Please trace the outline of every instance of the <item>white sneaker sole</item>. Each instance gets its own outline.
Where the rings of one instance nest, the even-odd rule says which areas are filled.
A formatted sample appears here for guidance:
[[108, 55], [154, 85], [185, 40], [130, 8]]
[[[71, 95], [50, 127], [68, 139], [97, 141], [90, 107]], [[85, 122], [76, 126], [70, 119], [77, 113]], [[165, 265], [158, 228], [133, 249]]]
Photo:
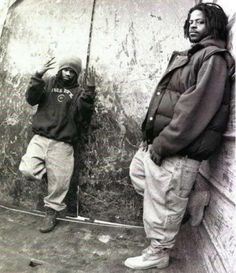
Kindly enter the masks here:
[[138, 266], [137, 264], [135, 265], [127, 259], [124, 263], [125, 266], [132, 269], [142, 270], [142, 269], [146, 270], [144, 269], [156, 268], [160, 269], [168, 267], [169, 263], [169, 258], [163, 257], [162, 259], [158, 259], [158, 261], [154, 261], [146, 262], [146, 265], [142, 265]]

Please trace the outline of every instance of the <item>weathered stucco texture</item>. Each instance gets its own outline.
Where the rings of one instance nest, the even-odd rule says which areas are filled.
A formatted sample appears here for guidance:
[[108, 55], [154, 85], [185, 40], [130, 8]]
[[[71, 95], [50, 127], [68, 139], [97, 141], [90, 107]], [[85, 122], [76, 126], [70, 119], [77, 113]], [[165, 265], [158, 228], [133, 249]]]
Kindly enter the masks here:
[[[185, 0], [177, 1], [146, 1], [142, 0], [122, 1], [96, 0], [90, 55], [90, 65], [95, 66], [97, 77], [97, 94], [96, 107], [91, 126], [87, 134], [76, 147], [76, 163], [70, 191], [66, 199], [70, 211], [75, 212], [77, 205], [77, 195], [79, 199], [79, 214], [85, 216], [107, 220], [130, 223], [134, 223], [141, 219], [141, 213], [142, 201], [133, 190], [128, 177], [129, 164], [140, 142], [140, 126], [153, 91], [165, 68], [169, 57], [173, 50], [186, 48], [189, 44], [183, 38], [183, 33], [182, 29], [186, 14], [194, 1]], [[25, 102], [24, 94], [30, 74], [34, 72], [38, 67], [54, 55], [58, 59], [61, 55], [76, 54], [81, 57], [85, 66], [93, 0], [68, 1], [40, 0], [41, 1], [25, 0], [16, 2], [8, 11], [7, 19], [3, 28], [1, 40], [0, 95], [0, 105], [1, 109], [0, 124], [1, 161], [0, 166], [0, 199], [5, 202], [34, 209], [42, 209], [42, 198], [45, 192], [45, 185], [37, 182], [26, 182], [18, 171], [19, 162], [32, 135], [31, 130], [31, 116], [34, 110]], [[76, 195], [78, 183], [81, 189]]]

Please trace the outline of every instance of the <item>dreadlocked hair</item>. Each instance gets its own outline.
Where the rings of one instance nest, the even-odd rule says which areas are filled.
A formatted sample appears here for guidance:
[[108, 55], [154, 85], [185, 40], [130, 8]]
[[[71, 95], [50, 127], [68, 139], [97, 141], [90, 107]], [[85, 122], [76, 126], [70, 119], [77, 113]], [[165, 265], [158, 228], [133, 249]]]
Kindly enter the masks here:
[[214, 39], [219, 39], [225, 41], [227, 41], [228, 37], [228, 29], [227, 31], [228, 18], [225, 13], [223, 9], [218, 5], [214, 3], [200, 3], [195, 6], [189, 10], [187, 18], [184, 25], [184, 35], [187, 39], [189, 36], [189, 21], [191, 13], [195, 10], [199, 10], [204, 14], [206, 21], [206, 25], [209, 35]]

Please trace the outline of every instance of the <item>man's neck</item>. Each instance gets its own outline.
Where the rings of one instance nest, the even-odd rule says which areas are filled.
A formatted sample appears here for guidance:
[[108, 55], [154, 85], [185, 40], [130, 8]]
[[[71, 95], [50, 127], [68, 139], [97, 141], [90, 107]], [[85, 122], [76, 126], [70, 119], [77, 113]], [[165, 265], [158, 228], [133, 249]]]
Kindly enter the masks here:
[[191, 44], [191, 48], [199, 44], [205, 46], [213, 45], [218, 47], [221, 48], [226, 48], [226, 42], [222, 40], [219, 40], [213, 39], [210, 35], [205, 37], [197, 43], [193, 43]]

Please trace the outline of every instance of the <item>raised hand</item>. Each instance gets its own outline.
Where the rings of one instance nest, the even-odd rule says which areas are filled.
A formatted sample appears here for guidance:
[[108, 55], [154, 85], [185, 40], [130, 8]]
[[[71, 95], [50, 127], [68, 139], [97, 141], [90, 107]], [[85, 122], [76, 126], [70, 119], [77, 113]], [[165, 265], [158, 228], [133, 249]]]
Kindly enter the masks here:
[[94, 87], [95, 85], [95, 70], [93, 66], [92, 67], [88, 69], [88, 71], [86, 79], [86, 85], [89, 87]]
[[41, 77], [49, 70], [54, 68], [55, 66], [53, 65], [57, 62], [55, 62], [55, 57], [52, 58], [40, 68], [36, 71], [36, 74], [40, 77]]

